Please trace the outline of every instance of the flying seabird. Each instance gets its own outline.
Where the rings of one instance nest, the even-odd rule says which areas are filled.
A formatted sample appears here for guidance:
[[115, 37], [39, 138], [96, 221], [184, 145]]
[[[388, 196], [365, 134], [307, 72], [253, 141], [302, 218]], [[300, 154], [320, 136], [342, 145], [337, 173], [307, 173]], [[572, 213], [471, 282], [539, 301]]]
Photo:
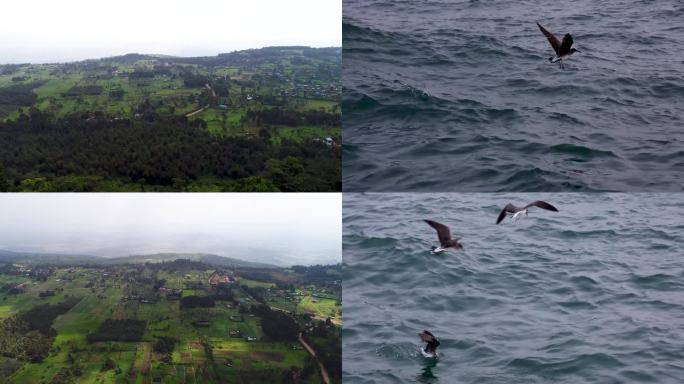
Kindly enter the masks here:
[[562, 42], [561, 42], [551, 33], [538, 23], [537, 24], [540, 30], [546, 37], [549, 42], [554, 50], [556, 54], [556, 56], [548, 58], [550, 62], [554, 63], [558, 62], [562, 70], [564, 67], [562, 60], [567, 59], [574, 53], [581, 51], [571, 48], [573, 41], [572, 36], [568, 33], [564, 36]]
[[498, 217], [496, 224], [498, 224], [505, 218], [507, 214], [512, 214], [513, 219], [517, 220], [521, 215], [528, 216], [528, 208], [535, 206], [547, 210], [558, 212], [558, 209], [552, 205], [544, 201], [538, 200], [530, 203], [523, 207], [518, 207], [510, 203], [509, 203], [503, 208]]
[[421, 333], [418, 334], [423, 342], [427, 343], [425, 347], [420, 350], [425, 357], [429, 357], [433, 358], [437, 357], [437, 349], [440, 343], [437, 339], [431, 332], [425, 330]]
[[431, 253], [435, 254], [444, 252], [448, 248], [463, 249], [463, 246], [458, 242], [459, 238], [453, 239], [451, 237], [450, 230], [447, 226], [437, 222], [430, 220], [423, 220], [428, 224], [437, 231], [438, 237], [440, 243], [440, 247], [431, 247]]

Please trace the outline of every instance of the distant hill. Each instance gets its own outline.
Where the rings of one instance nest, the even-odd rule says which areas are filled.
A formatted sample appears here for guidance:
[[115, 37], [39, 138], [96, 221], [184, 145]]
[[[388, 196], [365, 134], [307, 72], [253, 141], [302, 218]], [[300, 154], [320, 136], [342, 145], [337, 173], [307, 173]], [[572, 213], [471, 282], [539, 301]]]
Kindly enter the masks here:
[[211, 254], [197, 253], [159, 253], [147, 255], [136, 255], [107, 259], [106, 263], [116, 264], [135, 263], [156, 263], [167, 262], [182, 259], [196, 261], [215, 266], [249, 268], [270, 268], [274, 269], [280, 267], [270, 264], [246, 261], [238, 259]]
[[0, 262], [18, 263], [37, 264], [41, 263], [62, 264], [69, 264], [82, 263], [86, 264], [103, 262], [104, 258], [90, 255], [76, 255], [47, 253], [23, 252], [17, 252], [4, 250], [0, 250]]
[[180, 259], [196, 261], [215, 266], [245, 268], [264, 268], [275, 269], [280, 267], [270, 264], [246, 261], [238, 259], [211, 254], [197, 253], [162, 253], [146, 255], [134, 255], [122, 257], [108, 258], [89, 255], [76, 255], [45, 253], [17, 252], [12, 251], [0, 250], [0, 262], [32, 264], [37, 264], [46, 263], [60, 265], [87, 264], [98, 264], [105, 265], [109, 264], [144, 263], [155, 263], [168, 262]]

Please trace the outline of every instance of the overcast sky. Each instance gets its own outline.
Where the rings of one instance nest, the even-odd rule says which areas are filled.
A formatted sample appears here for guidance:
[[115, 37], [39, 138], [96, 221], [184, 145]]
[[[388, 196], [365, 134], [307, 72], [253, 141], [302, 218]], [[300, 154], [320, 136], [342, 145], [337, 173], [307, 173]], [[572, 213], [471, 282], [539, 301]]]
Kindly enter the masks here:
[[342, 0], [112, 0], [2, 0], [2, 19], [0, 26], [0, 63], [30, 62], [34, 63], [70, 61], [134, 53], [148, 53], [187, 56], [214, 55], [235, 50], [278, 45], [341, 46], [342, 39], [341, 32]]
[[253, 261], [272, 263], [280, 265], [341, 263], [341, 194], [335, 193], [320, 194], [308, 193], [242, 194], [236, 193], [208, 194], [204, 193], [186, 194], [97, 194], [0, 194], [0, 249], [16, 251], [95, 255], [112, 257], [163, 252], [190, 252], [211, 253]]

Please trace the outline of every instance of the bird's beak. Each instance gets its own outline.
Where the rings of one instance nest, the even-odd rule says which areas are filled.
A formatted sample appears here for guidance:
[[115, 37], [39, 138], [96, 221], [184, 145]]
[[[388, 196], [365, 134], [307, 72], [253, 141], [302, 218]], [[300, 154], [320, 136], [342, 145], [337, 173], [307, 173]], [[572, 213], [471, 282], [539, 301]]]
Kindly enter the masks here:
[[580, 52], [581, 54], [581, 51], [576, 49], [576, 52]]

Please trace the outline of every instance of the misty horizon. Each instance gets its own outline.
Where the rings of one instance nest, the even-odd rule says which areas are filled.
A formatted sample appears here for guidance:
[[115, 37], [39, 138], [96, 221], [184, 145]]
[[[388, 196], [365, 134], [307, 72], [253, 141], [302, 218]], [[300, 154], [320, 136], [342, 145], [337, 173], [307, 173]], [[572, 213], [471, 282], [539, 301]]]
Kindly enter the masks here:
[[[25, 63], [60, 63], [115, 56], [133, 52], [142, 52], [183, 57], [204, 56], [259, 47], [303, 45], [313, 47], [342, 46], [341, 20], [342, 4], [337, 0], [302, 0], [295, 2], [282, 2], [275, 0], [255, 0], [243, 3], [197, 0], [190, 6], [181, 0], [147, 1], [122, 0], [115, 3], [100, 1], [68, 0], [57, 2], [45, 0], [26, 0], [3, 4], [4, 15], [15, 15], [7, 18], [0, 25], [0, 63], [12, 64]], [[15, 17], [30, 15], [28, 23], [26, 17]]]
[[333, 45], [327, 46], [315, 46], [300, 44], [287, 44], [285, 45], [267, 45], [263, 46], [213, 52], [207, 52], [203, 54], [173, 54], [154, 52], [133, 51], [120, 53], [120, 52], [100, 56], [86, 57], [82, 57], [70, 60], [54, 61], [23, 61], [19, 59], [14, 60], [0, 57], [0, 65], [55, 65], [73, 63], [87, 61], [95, 61], [131, 55], [139, 55], [164, 58], [164, 57], [173, 58], [182, 58], [180, 59], [191, 58], [216, 57], [220, 55], [228, 54], [250, 50], [257, 50], [270, 48], [293, 47], [303, 47], [317, 49], [324, 49], [328, 48], [337, 49], [342, 49], [342, 47]]
[[24, 252], [119, 257], [159, 253], [205, 253], [283, 266], [298, 264], [335, 264], [341, 262], [341, 197], [334, 194], [311, 194], [301, 195], [277, 194], [151, 194], [65, 194], [49, 195], [21, 194], [0, 196], [0, 209], [4, 214], [4, 220], [0, 224], [0, 249], [17, 252]]

